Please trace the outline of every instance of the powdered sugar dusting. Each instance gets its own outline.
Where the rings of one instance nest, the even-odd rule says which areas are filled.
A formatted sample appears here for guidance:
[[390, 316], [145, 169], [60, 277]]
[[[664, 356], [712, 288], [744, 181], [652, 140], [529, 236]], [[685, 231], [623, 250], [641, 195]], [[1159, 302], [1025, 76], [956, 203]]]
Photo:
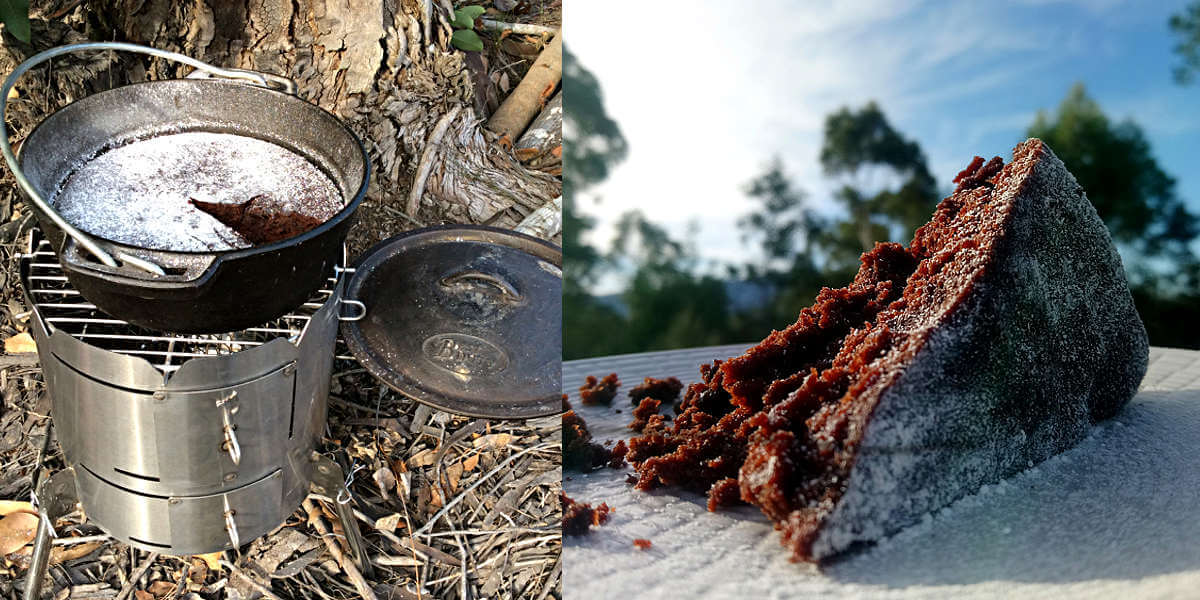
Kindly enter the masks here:
[[302, 214], [323, 220], [333, 217], [345, 203], [335, 184], [312, 163], [300, 155], [275, 144], [250, 137], [225, 133], [186, 132], [158, 136], [115, 147], [85, 162], [69, 174], [50, 201], [68, 222], [91, 234], [119, 243], [157, 250], [184, 251], [218, 251], [250, 247], [249, 243], [234, 231], [189, 204], [189, 198], [214, 202], [240, 203], [265, 194], [278, 210]]
[[1098, 214], [1060, 160], [1037, 140], [1020, 145], [991, 197], [1007, 220], [1003, 235], [996, 239], [991, 261], [967, 291], [966, 302], [939, 316], [939, 327], [928, 332], [923, 348], [892, 381], [874, 387], [883, 393], [869, 423], [845, 494], [813, 545], [813, 556], [824, 557], [849, 547], [853, 542], [875, 540], [918, 521], [923, 515], [979, 488], [1025, 469], [1075, 445], [1088, 433], [1091, 422], [1111, 416], [1132, 397], [1147, 367], [1147, 339], [1127, 288], [1121, 261]]

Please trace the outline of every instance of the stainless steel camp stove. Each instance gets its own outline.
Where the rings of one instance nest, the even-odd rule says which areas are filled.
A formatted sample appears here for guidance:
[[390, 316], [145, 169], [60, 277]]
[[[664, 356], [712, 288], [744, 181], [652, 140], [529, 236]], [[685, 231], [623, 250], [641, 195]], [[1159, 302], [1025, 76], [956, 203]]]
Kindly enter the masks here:
[[341, 469], [314, 451], [325, 429], [326, 408], [339, 320], [357, 318], [360, 307], [342, 297], [344, 282], [339, 272], [307, 302], [281, 319], [242, 331], [213, 335], [172, 335], [146, 330], [105, 315], [70, 286], [49, 244], [34, 230], [19, 265], [33, 332], [51, 400], [56, 434], [69, 467], [45, 481], [38, 494], [46, 518], [38, 538], [52, 535], [51, 520], [70, 511], [76, 498], [90, 521], [114, 537], [142, 549], [171, 554], [199, 554], [235, 548], [279, 526], [312, 490], [334, 497], [342, 490]]

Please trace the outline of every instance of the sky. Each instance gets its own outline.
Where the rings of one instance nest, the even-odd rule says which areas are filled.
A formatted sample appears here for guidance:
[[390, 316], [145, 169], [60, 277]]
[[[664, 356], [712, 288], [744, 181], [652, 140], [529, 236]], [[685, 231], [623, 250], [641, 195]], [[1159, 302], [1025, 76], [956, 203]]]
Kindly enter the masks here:
[[[1166, 20], [1187, 1], [1027, 0], [1006, 3], [893, 0], [831, 3], [769, 0], [747, 3], [712, 0], [684, 3], [580, 0], [570, 3], [564, 20], [568, 48], [600, 80], [608, 114], [619, 123], [629, 145], [629, 155], [605, 181], [580, 198], [579, 207], [599, 222], [590, 241], [606, 247], [617, 216], [635, 208], [679, 238], [695, 227], [696, 249], [709, 266], [754, 259], [757, 250], [741, 242], [735, 219], [750, 208], [742, 187], [776, 155], [816, 209], [833, 212], [832, 182], [822, 174], [818, 160], [825, 116], [843, 106], [858, 107], [875, 99], [896, 129], [921, 145], [941, 189], [950, 190], [953, 176], [976, 155], [1009, 157], [1039, 109], [1053, 110], [1079, 80], [1112, 120], [1132, 119], [1144, 129], [1160, 166], [1177, 180], [1177, 191], [1195, 212], [1200, 212], [1200, 84], [1179, 87], [1170, 76], [1176, 60]], [[618, 291], [621, 282], [612, 276], [599, 285], [598, 293]]]

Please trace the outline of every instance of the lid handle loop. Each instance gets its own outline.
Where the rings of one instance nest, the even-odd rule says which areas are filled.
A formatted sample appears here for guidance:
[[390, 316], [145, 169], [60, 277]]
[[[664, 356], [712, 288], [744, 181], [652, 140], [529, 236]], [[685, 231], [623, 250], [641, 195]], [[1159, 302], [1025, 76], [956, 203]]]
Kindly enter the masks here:
[[441, 280], [442, 286], [451, 287], [458, 285], [475, 283], [486, 285], [498, 290], [505, 299], [511, 302], [520, 302], [523, 298], [519, 291], [508, 281], [495, 275], [476, 270], [467, 270], [446, 277]]

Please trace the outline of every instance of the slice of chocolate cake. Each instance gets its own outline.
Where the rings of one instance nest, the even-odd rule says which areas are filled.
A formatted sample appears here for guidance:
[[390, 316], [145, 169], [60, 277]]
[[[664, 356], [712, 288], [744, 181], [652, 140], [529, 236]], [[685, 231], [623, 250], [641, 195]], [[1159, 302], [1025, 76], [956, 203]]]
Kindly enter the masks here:
[[639, 488], [678, 483], [691, 488], [710, 486], [710, 508], [739, 499], [756, 505], [775, 522], [795, 560], [818, 560], [892, 533], [988, 483], [1008, 477], [1078, 443], [1095, 422], [1113, 416], [1134, 394], [1148, 364], [1146, 332], [1133, 306], [1119, 256], [1100, 218], [1062, 162], [1038, 139], [1018, 144], [1010, 165], [978, 158], [956, 178], [957, 190], [939, 204], [931, 221], [918, 230], [908, 248], [883, 243], [863, 256], [863, 266], [850, 287], [824, 291], [790, 328], [776, 332], [746, 353], [707, 370], [692, 399], [670, 430], [631, 440], [629, 456], [640, 473]]
[[237, 233], [253, 245], [261, 245], [283, 240], [300, 235], [321, 225], [324, 221], [308, 215], [280, 208], [268, 195], [258, 195], [239, 203], [214, 202], [192, 198], [188, 201], [199, 210], [211, 216]]

